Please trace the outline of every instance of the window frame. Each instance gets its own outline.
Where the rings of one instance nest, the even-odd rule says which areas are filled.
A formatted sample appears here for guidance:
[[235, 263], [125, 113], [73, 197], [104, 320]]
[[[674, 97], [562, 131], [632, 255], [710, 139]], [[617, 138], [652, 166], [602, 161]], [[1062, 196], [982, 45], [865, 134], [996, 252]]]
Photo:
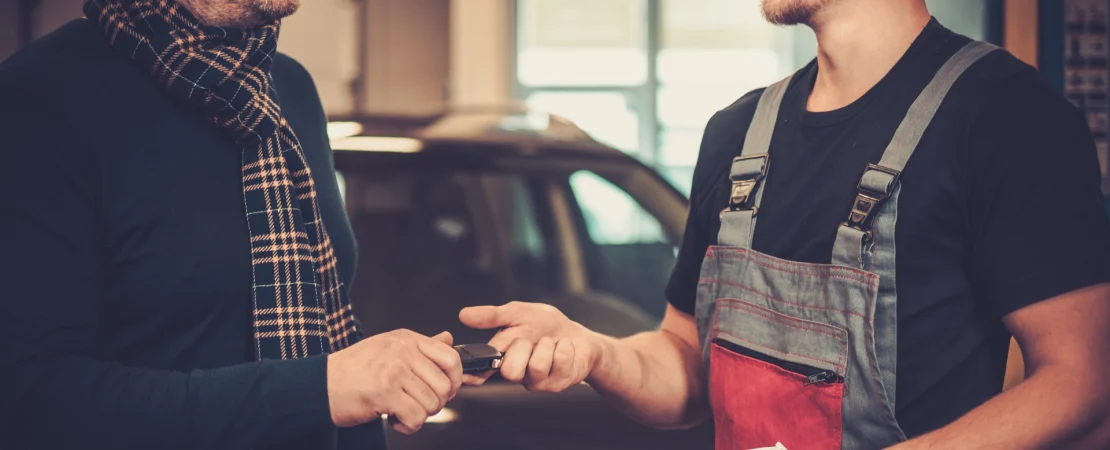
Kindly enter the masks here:
[[660, 24], [660, 0], [646, 0], [646, 22], [645, 44], [647, 75], [644, 84], [637, 86], [601, 86], [597, 85], [569, 86], [551, 86], [533, 87], [522, 84], [519, 79], [518, 58], [520, 48], [519, 9], [518, 0], [512, 0], [510, 4], [510, 39], [508, 65], [512, 98], [525, 99], [535, 93], [550, 92], [592, 92], [621, 93], [636, 110], [639, 127], [639, 148], [633, 153], [628, 153], [648, 165], [654, 168], [660, 156], [659, 135], [661, 128], [658, 118], [658, 76], [656, 68], [660, 46], [660, 34], [657, 29]]
[[[661, 85], [658, 72], [659, 53], [662, 48], [661, 34], [663, 0], [645, 0], [646, 22], [645, 44], [647, 72], [645, 82], [638, 86], [549, 86], [535, 87], [522, 84], [519, 79], [520, 23], [520, 13], [519, 0], [511, 0], [509, 4], [509, 40], [507, 60], [508, 75], [510, 79], [511, 98], [523, 100], [535, 93], [548, 92], [610, 92], [623, 94], [637, 114], [639, 127], [639, 148], [630, 155], [657, 171], [688, 166], [662, 165], [662, 134], [664, 129], [659, 117], [659, 89]], [[983, 0], [986, 7], [983, 28], [983, 39], [1001, 46], [1004, 34], [1004, 0]], [[793, 54], [789, 61], [785, 60], [781, 62], [786, 73], [791, 73], [810, 59], [801, 60], [799, 55], [815, 51], [813, 39], [800, 39], [796, 33], [789, 47]], [[1062, 68], [1058, 78], [1062, 80]], [[1042, 5], [1050, 2], [1040, 0]]]

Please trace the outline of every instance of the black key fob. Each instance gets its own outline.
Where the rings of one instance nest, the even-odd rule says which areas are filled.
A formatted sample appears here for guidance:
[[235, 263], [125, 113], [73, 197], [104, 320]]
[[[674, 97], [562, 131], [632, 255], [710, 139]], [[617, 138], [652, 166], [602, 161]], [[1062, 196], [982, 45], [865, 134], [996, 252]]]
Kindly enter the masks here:
[[460, 355], [464, 374], [469, 374], [480, 373], [500, 369], [503, 354], [491, 346], [486, 344], [467, 344], [454, 346], [454, 348]]

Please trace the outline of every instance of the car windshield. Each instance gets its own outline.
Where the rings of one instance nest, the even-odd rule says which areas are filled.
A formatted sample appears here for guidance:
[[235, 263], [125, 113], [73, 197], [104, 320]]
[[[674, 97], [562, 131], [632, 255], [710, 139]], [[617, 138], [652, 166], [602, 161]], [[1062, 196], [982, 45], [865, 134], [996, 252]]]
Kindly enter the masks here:
[[672, 221], [660, 220], [610, 179], [649, 180], [657, 192], [671, 192], [644, 167], [630, 162], [598, 162], [590, 160], [542, 160], [535, 158], [438, 158], [362, 152], [336, 152], [336, 162], [348, 212], [360, 250], [356, 278], [351, 294], [353, 304], [369, 335], [402, 327], [429, 335], [450, 329], [458, 342], [481, 342], [492, 334], [462, 329], [456, 314], [464, 306], [503, 303], [513, 300], [549, 303], [611, 334], [630, 334], [655, 325], [664, 307], [663, 288], [674, 259], [675, 238], [681, 233]]

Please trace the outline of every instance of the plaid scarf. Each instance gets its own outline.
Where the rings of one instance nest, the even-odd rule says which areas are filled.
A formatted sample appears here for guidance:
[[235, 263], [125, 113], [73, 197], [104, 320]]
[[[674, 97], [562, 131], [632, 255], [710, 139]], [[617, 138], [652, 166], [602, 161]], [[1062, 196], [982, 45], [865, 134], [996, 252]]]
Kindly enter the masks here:
[[279, 110], [269, 75], [276, 49], [279, 22], [247, 30], [204, 26], [174, 0], [84, 0], [84, 15], [97, 23], [111, 45], [140, 66], [174, 99], [206, 114], [242, 151], [242, 177], [246, 216], [252, 252], [254, 337], [257, 345], [257, 359], [291, 359], [337, 351], [357, 341], [360, 335], [345, 288], [338, 278], [334, 250], [319, 214], [313, 180], [299, 141]]

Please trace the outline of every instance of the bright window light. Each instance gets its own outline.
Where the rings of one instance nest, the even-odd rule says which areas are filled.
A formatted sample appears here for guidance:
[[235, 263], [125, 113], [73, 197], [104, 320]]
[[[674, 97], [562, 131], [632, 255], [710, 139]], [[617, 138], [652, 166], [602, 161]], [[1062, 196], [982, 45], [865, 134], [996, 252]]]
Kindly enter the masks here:
[[327, 132], [329, 139], [334, 140], [345, 138], [358, 135], [363, 131], [361, 124], [354, 122], [329, 122], [327, 125]]
[[353, 136], [340, 139], [332, 140], [331, 143], [333, 150], [352, 151], [386, 152], [405, 153], [414, 153], [422, 150], [423, 144], [420, 140], [402, 137], [358, 136]]

